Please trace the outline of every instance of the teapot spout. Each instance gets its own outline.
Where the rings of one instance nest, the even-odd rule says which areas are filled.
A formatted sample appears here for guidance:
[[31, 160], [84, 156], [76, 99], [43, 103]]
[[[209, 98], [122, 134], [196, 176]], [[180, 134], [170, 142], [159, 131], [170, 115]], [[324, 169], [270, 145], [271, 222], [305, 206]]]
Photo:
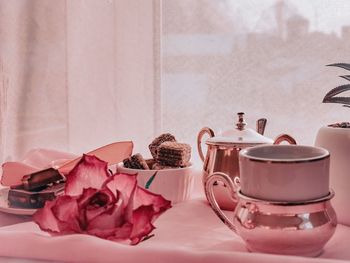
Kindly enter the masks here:
[[264, 135], [265, 127], [266, 127], [267, 119], [265, 118], [260, 118], [262, 119], [258, 119], [256, 123], [256, 130], [259, 134]]

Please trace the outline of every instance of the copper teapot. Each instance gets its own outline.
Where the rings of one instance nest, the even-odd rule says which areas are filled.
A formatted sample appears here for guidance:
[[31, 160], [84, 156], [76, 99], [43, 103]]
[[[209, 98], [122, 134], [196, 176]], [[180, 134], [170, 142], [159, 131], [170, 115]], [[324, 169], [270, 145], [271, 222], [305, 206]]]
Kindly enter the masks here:
[[[249, 147], [251, 147], [263, 144], [278, 144], [284, 141], [286, 141], [291, 144], [296, 144], [296, 140], [289, 135], [285, 134], [280, 135], [274, 140], [267, 137], [263, 136], [267, 121], [265, 118], [257, 120], [256, 127], [257, 125], [256, 131], [250, 128], [246, 128], [246, 124], [243, 112], [238, 112], [238, 121], [235, 128], [224, 132], [216, 136], [211, 128], [205, 127], [201, 129], [197, 137], [197, 145], [199, 155], [203, 162], [203, 175], [202, 179], [204, 188], [208, 179], [213, 173], [218, 172], [226, 173], [233, 181], [235, 177], [239, 177], [239, 160], [238, 158], [240, 150]], [[233, 198], [226, 186], [221, 182], [216, 182], [215, 186], [213, 190], [217, 202], [220, 208], [224, 210], [234, 210], [237, 203]], [[209, 135], [210, 138], [204, 143], [208, 146], [206, 156], [204, 156], [202, 149], [202, 139], [205, 134]]]

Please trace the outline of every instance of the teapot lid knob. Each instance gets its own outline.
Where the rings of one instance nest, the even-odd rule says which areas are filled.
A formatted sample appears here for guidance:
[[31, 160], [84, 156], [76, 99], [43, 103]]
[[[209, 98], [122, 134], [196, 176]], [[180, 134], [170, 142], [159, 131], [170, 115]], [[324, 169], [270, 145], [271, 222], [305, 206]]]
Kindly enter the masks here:
[[238, 130], [244, 130], [245, 125], [247, 124], [244, 119], [244, 114], [246, 113], [242, 112], [238, 112], [240, 113], [237, 113], [238, 117], [238, 122], [236, 124]]

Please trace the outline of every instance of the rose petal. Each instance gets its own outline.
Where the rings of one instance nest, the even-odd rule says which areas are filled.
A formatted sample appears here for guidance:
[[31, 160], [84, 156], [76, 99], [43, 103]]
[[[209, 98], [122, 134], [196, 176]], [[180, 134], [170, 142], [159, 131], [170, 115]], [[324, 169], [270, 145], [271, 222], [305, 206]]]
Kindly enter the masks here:
[[80, 216], [79, 216], [81, 224], [85, 230], [87, 226], [87, 223], [97, 216], [109, 209], [115, 204], [117, 199], [114, 194], [107, 188], [98, 191], [97, 189], [90, 188], [84, 189], [82, 195], [78, 199], [78, 204], [80, 212]]
[[98, 217], [102, 214], [111, 210], [112, 208], [113, 210], [114, 205], [106, 205], [106, 206], [95, 208], [86, 208], [85, 212], [85, 216], [87, 224], [86, 223], [86, 228], [88, 228], [89, 223], [97, 217]]
[[129, 201], [132, 196], [134, 191], [137, 184], [136, 175], [122, 174], [115, 174], [107, 180], [104, 186], [111, 190], [114, 194], [118, 191], [119, 191], [124, 201], [124, 207], [128, 206]]
[[125, 210], [124, 212], [125, 214], [125, 220], [128, 222], [132, 223], [132, 216], [134, 204], [134, 200], [133, 202], [135, 192], [137, 187], [137, 184], [136, 175], [122, 174], [115, 174], [114, 176], [107, 181], [105, 186], [113, 191], [115, 191], [119, 193], [120, 197], [123, 201], [122, 205]]
[[59, 223], [57, 219], [51, 209], [56, 205], [57, 199], [56, 200], [50, 201], [46, 201], [44, 207], [36, 211], [33, 217], [34, 222], [38, 224], [40, 228], [44, 231], [53, 232], [58, 232], [60, 231], [59, 227]]
[[22, 183], [22, 179], [24, 175], [30, 174], [36, 172], [40, 170], [40, 168], [39, 168], [22, 163], [18, 162], [6, 162], [2, 164], [2, 169], [1, 184], [4, 186], [12, 186], [19, 185]]
[[77, 198], [65, 195], [66, 196], [61, 196], [56, 199], [56, 203], [51, 209], [53, 213], [58, 221], [58, 225], [60, 230], [60, 232], [81, 232], [82, 230], [79, 224], [79, 212], [78, 207]]
[[[99, 190], [92, 188], [85, 188], [83, 191], [82, 195], [79, 196], [78, 201], [79, 207], [84, 207], [90, 204], [91, 206], [91, 202], [97, 202], [96, 205], [99, 204], [97, 203], [102, 204], [96, 200], [100, 198], [98, 197], [105, 199], [102, 201], [107, 203], [106, 204], [116, 203], [117, 199], [115, 194], [107, 188], [102, 188], [104, 189]], [[94, 199], [95, 201], [91, 200]]]
[[132, 231], [133, 225], [130, 223], [125, 223], [123, 226], [115, 229], [114, 234], [108, 237], [109, 240], [119, 241], [123, 239], [125, 239], [124, 240], [129, 238]]
[[172, 207], [171, 205], [171, 201], [167, 200], [162, 196], [158, 194], [155, 194], [145, 189], [138, 186], [136, 190], [135, 196], [134, 199], [134, 209], [137, 209], [142, 206], [147, 206], [152, 205], [154, 212], [152, 222], [162, 213], [166, 211], [168, 209]]
[[100, 190], [93, 188], [85, 188], [82, 193], [78, 198], [77, 200], [79, 208], [85, 207], [89, 202], [92, 196], [93, 196]]
[[112, 208], [96, 217], [88, 223], [87, 231], [90, 232], [95, 230], [93, 229], [106, 230], [111, 230], [121, 226], [121, 225], [125, 223], [124, 214], [124, 209], [122, 205], [122, 201], [120, 200], [119, 204], [112, 207]]
[[66, 188], [65, 189], [65, 194], [73, 196], [82, 194], [84, 188], [91, 188], [100, 189], [103, 184], [109, 176], [109, 173], [107, 167], [107, 163], [95, 157], [96, 156], [83, 155], [82, 159], [79, 162], [67, 176]]
[[80, 225], [82, 229], [86, 229], [87, 228], [87, 224], [86, 213], [85, 208], [90, 199], [98, 190], [93, 188], [86, 188], [88, 189], [84, 189], [82, 194], [79, 196], [78, 196], [77, 200], [79, 211], [79, 219]]
[[51, 233], [68, 233], [81, 232], [77, 218], [78, 209], [77, 208], [76, 202], [73, 197], [67, 196], [61, 196], [52, 201], [47, 201], [42, 209], [40, 209], [33, 215], [33, 219], [39, 226], [42, 230], [47, 231]]
[[120, 174], [109, 176], [106, 163], [93, 156], [84, 155], [80, 162], [67, 177], [66, 195], [62, 196], [51, 202], [47, 202], [46, 206], [35, 214], [35, 219], [41, 228], [52, 233], [75, 233], [73, 232], [86, 233], [110, 240], [119, 241], [129, 239], [132, 245], [137, 244], [155, 228], [152, 223], [159, 215], [171, 207], [171, 203], [160, 195], [152, 193], [142, 188], [137, 185], [136, 175]]
[[133, 227], [131, 223], [126, 223], [120, 227], [108, 229], [104, 229], [96, 228], [89, 230], [89, 234], [93, 235], [110, 240], [116, 241], [120, 241], [129, 239], [132, 230], [132, 226]]
[[105, 187], [98, 191], [91, 199], [89, 203], [90, 205], [94, 205], [93, 204], [101, 206], [110, 204], [118, 202], [117, 201], [117, 197], [119, 197], [119, 194], [115, 192], [114, 194], [110, 189], [109, 189]]
[[87, 231], [87, 233], [111, 240], [118, 241], [128, 239], [134, 226], [126, 220], [125, 216], [125, 209], [123, 205], [123, 200], [119, 199], [118, 203], [111, 210], [104, 213], [93, 219], [89, 224]]
[[141, 206], [133, 212], [133, 228], [130, 236], [131, 244], [134, 245], [138, 244], [142, 239], [142, 238], [146, 236], [156, 228], [152, 225], [152, 220], [155, 214], [154, 207], [151, 205], [147, 206]]

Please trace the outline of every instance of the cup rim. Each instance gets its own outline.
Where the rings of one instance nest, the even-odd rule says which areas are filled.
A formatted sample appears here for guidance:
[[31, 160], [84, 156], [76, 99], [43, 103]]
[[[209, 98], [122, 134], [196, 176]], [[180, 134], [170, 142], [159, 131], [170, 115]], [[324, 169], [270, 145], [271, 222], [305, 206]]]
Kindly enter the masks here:
[[[268, 163], [301, 163], [318, 161], [329, 158], [331, 156], [330, 155], [329, 151], [321, 147], [304, 145], [264, 145], [260, 146], [256, 146], [244, 149], [240, 151], [239, 156], [248, 159], [252, 161]], [[252, 150], [253, 151], [260, 148], [292, 148], [313, 149], [317, 149], [321, 153], [312, 157], [303, 157], [297, 158], [285, 159], [270, 157], [269, 158], [265, 157], [258, 157], [251, 154]]]

